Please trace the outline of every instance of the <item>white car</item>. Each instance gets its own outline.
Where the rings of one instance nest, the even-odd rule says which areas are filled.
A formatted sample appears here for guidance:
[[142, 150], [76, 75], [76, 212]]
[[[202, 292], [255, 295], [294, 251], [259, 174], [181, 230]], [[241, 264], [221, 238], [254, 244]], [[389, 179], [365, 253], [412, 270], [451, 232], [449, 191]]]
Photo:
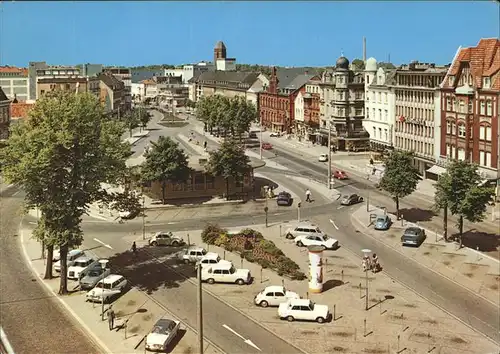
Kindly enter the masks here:
[[268, 286], [262, 291], [257, 294], [254, 299], [254, 303], [259, 306], [263, 307], [274, 306], [278, 306], [282, 303], [289, 301], [291, 299], [300, 299], [300, 296], [294, 292], [288, 291], [282, 286]]
[[93, 258], [88, 256], [82, 256], [75, 260], [75, 261], [72, 266], [68, 267], [68, 270], [67, 275], [68, 279], [77, 280], [80, 278], [80, 274], [91, 266], [96, 266], [94, 265], [99, 264], [99, 262]]
[[[77, 259], [85, 255], [84, 250], [74, 249], [70, 251], [69, 251], [67, 255], [67, 267], [69, 267], [73, 265], [76, 259]], [[57, 273], [61, 271], [61, 260], [58, 260], [58, 261], [54, 263], [54, 269]]]
[[208, 252], [205, 256], [204, 255], [198, 263], [197, 261], [197, 265], [201, 265], [202, 268], [206, 268], [205, 267], [214, 265], [223, 262], [221, 263], [226, 263], [233, 264], [229, 261], [228, 261], [221, 259], [219, 255], [216, 253], [212, 252]]
[[168, 346], [177, 335], [180, 327], [180, 322], [178, 321], [162, 318], [157, 321], [154, 326], [151, 332], [146, 336], [145, 346], [147, 350], [150, 350], [166, 352]]
[[319, 323], [323, 323], [330, 319], [330, 314], [328, 306], [315, 304], [314, 302], [309, 299], [292, 299], [287, 302], [279, 304], [278, 313], [280, 319], [285, 319], [292, 323], [295, 319], [300, 320], [315, 321]]
[[280, 133], [278, 132], [271, 132], [269, 136], [272, 137], [280, 137]]
[[287, 229], [285, 233], [285, 237], [288, 239], [295, 239], [296, 237], [306, 235], [304, 236], [311, 235], [324, 235], [324, 234], [320, 229], [319, 227], [309, 222], [301, 222], [296, 226], [292, 228]]
[[326, 235], [316, 235], [312, 234], [310, 235], [306, 235], [298, 236], [294, 241], [297, 246], [302, 247], [312, 246], [312, 245], [325, 247], [323, 248], [328, 249], [338, 249], [338, 240], [337, 240]]
[[202, 272], [201, 276], [202, 280], [208, 282], [209, 284], [213, 284], [217, 282], [222, 283], [235, 283], [239, 285], [249, 284], [251, 281], [251, 275], [250, 270], [246, 269], [236, 269], [232, 263], [228, 262], [220, 262], [222, 263], [215, 264], [209, 267], [202, 268]]
[[323, 153], [323, 154], [320, 155], [318, 159], [319, 162], [327, 162], [328, 160], [328, 154]]
[[180, 260], [186, 264], [192, 263], [196, 263], [204, 257], [207, 253], [207, 252], [204, 248], [196, 246], [192, 246], [179, 253], [179, 260]]
[[95, 287], [86, 294], [86, 301], [99, 302], [111, 302], [112, 299], [120, 295], [126, 288], [127, 284], [127, 280], [121, 275], [111, 274], [106, 277], [98, 282]]

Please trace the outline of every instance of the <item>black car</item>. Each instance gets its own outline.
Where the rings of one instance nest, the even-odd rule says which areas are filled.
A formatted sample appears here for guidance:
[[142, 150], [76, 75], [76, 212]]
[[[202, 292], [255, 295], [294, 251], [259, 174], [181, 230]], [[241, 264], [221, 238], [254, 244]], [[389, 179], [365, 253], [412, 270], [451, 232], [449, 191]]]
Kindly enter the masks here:
[[293, 203], [293, 199], [290, 193], [284, 191], [279, 193], [276, 200], [278, 206], [291, 206]]

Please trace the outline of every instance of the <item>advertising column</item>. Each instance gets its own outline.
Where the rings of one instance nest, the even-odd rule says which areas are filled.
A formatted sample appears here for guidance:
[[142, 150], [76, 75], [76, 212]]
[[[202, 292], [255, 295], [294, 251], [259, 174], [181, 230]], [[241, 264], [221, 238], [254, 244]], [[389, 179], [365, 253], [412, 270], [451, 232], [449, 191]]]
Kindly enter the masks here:
[[323, 288], [323, 274], [322, 261], [323, 247], [319, 246], [308, 246], [309, 256], [309, 293], [321, 293]]

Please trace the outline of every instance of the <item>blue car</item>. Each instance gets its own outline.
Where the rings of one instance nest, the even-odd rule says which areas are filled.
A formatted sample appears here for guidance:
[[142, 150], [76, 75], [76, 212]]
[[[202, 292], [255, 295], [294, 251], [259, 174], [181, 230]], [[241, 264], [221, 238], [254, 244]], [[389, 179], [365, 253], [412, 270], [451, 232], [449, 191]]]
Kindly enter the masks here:
[[374, 225], [375, 230], [388, 230], [390, 227], [392, 223], [392, 221], [390, 217], [386, 215], [382, 215], [384, 216], [377, 216]]

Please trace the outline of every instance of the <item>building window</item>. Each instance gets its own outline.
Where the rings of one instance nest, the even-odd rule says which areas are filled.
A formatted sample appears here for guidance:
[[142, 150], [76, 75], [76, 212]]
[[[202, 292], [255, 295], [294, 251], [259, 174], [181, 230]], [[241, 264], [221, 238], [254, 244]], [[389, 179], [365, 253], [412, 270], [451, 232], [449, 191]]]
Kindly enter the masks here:
[[369, 113], [369, 108], [367, 108], [366, 111], [366, 118], [369, 119], [370, 118]]
[[452, 130], [452, 124], [451, 122], [447, 122], [446, 127], [446, 132], [449, 136], [451, 134]]
[[473, 113], [473, 105], [472, 100], [469, 100], [468, 105], [468, 112], [469, 114]]
[[465, 160], [465, 150], [463, 148], [459, 148], [458, 151], [458, 160], [462, 160], [461, 161]]
[[485, 102], [486, 101], [482, 100], [480, 102], [480, 115], [485, 115]]
[[491, 86], [491, 81], [490, 77], [483, 77], [483, 88], [489, 89]]
[[459, 112], [462, 113], [466, 113], [465, 108], [465, 104], [463, 100], [460, 100], [459, 103]]
[[452, 98], [452, 107], [451, 111], [454, 112], [456, 111], [456, 99], [454, 98]]
[[373, 138], [376, 138], [376, 129], [377, 128], [373, 127]]
[[455, 123], [452, 122], [451, 125], [451, 135], [455, 135], [456, 133], [456, 127]]
[[446, 100], [446, 111], [451, 111], [451, 100], [452, 99], [448, 98]]
[[491, 126], [486, 126], [485, 129], [485, 140], [488, 141], [492, 141], [492, 135]]
[[384, 131], [385, 141], [388, 142], [388, 131], [386, 128]]
[[463, 124], [459, 124], [458, 129], [458, 136], [461, 137], [465, 137], [466, 135], [465, 131], [466, 133], [465, 125]]
[[486, 132], [486, 126], [480, 126], [479, 129], [479, 136], [480, 140], [485, 140]]
[[482, 166], [486, 166], [485, 163], [485, 152], [483, 151], [479, 151], [479, 165]]
[[491, 100], [487, 100], [486, 103], [486, 115], [488, 116], [492, 116], [492, 102]]
[[387, 123], [388, 119], [388, 110], [384, 110], [384, 121], [386, 121]]
[[376, 113], [375, 108], [372, 108], [372, 119], [375, 120], [376, 120]]
[[383, 139], [382, 138], [382, 129], [380, 128], [378, 128], [379, 136], [379, 140]]
[[492, 167], [491, 160], [491, 154], [490, 152], [486, 152], [485, 155], [485, 166], [488, 167]]
[[382, 111], [380, 108], [378, 111], [378, 120], [381, 121], [382, 121]]
[[388, 94], [386, 93], [384, 93], [384, 103], [387, 103], [388, 101]]
[[455, 77], [453, 76], [449, 76], [449, 85], [452, 86], [454, 85]]

